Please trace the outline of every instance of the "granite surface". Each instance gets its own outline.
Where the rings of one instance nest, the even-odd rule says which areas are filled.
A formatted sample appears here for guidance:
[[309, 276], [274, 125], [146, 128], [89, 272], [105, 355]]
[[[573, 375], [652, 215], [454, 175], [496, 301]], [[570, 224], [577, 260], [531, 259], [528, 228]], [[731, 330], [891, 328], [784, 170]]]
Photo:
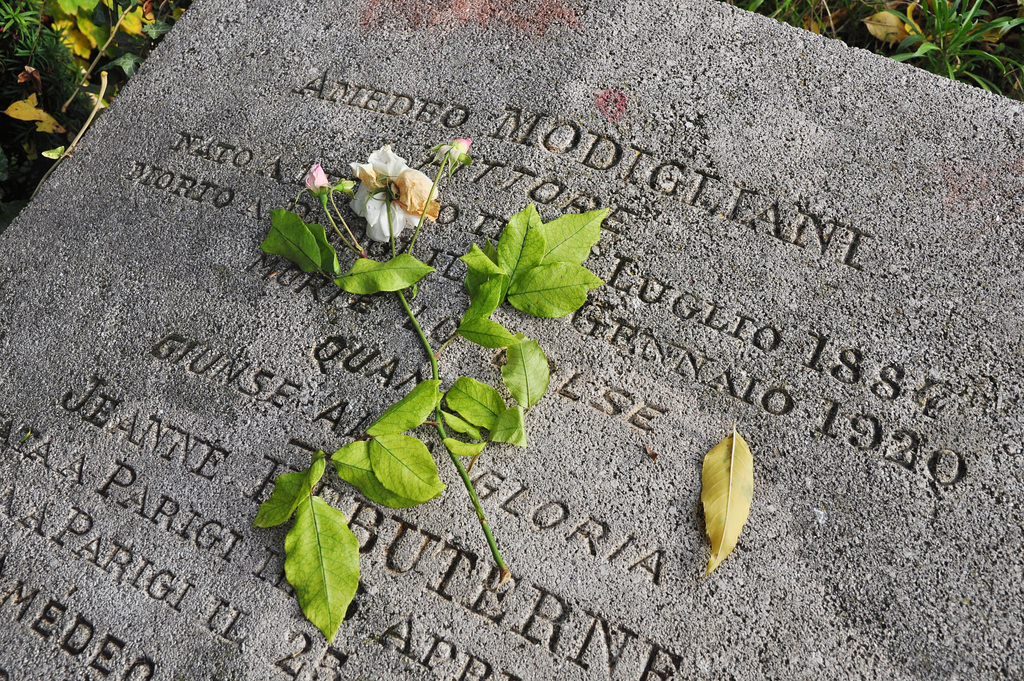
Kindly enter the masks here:
[[[1022, 322], [1024, 199], [1023, 106], [720, 4], [551, 0], [327, 3], [198, 0], [0, 242], [0, 679], [494, 679], [1008, 679], [1024, 677]], [[339, 634], [329, 645], [304, 618], [282, 575], [283, 528], [257, 530], [251, 523], [277, 472], [307, 466], [310, 447], [340, 447], [407, 390], [427, 364], [394, 299], [353, 297], [258, 252], [271, 208], [289, 206], [307, 167], [320, 160], [334, 177], [387, 141], [417, 166], [430, 147], [453, 137], [473, 137], [474, 166], [456, 173], [419, 254], [439, 271], [421, 283], [416, 308], [435, 342], [451, 336], [466, 303], [458, 254], [496, 234], [505, 219], [533, 200], [544, 218], [604, 205], [614, 208], [589, 264], [606, 282], [573, 317], [551, 322], [502, 311], [500, 320], [540, 340], [554, 365], [550, 393], [529, 415], [529, 449], [490, 448], [472, 473], [515, 580], [494, 592], [491, 560], [454, 470], [441, 459], [444, 497], [413, 510], [384, 510], [333, 478], [322, 493], [350, 519], [363, 547], [363, 588]], [[755, 498], [739, 547], [712, 576], [700, 579], [709, 551], [699, 507], [701, 459], [736, 423], [755, 453]], [[460, 374], [498, 381], [500, 354], [456, 341], [441, 356], [445, 388]]]

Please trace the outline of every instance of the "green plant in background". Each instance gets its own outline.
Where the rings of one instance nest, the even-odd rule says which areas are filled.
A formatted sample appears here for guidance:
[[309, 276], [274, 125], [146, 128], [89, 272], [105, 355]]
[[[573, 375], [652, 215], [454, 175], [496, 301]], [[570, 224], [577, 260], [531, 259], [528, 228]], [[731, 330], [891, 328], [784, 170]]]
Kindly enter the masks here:
[[1024, 21], [1024, 3], [1017, 0], [976, 0], [968, 7], [971, 0], [924, 0], [923, 4], [901, 0], [882, 2], [865, 2], [861, 0], [728, 0], [738, 6], [817, 33], [906, 62], [937, 74], [1018, 99], [1024, 99], [1021, 65], [1024, 59], [1020, 28]]
[[[156, 4], [151, 0], [0, 0], [0, 124], [5, 132], [0, 139], [0, 233], [9, 223], [72, 140], [85, 128], [99, 98], [100, 107], [107, 105], [191, 0], [165, 0]], [[106, 71], [109, 83], [105, 96], [100, 97], [100, 77]]]
[[1012, 74], [1019, 76], [1021, 67], [1019, 54], [1008, 53], [1007, 45], [1000, 42], [1010, 30], [1024, 24], [1024, 18], [998, 17], [990, 19], [990, 13], [982, 9], [982, 0], [976, 0], [971, 7], [962, 12], [962, 0], [943, 1], [933, 0], [930, 7], [932, 11], [923, 13], [923, 27], [913, 20], [914, 5], [909, 6], [906, 14], [893, 10], [886, 10], [904, 22], [909, 35], [898, 44], [900, 52], [891, 57], [899, 61], [920, 60], [916, 65], [954, 80], [970, 80], [987, 90], [1003, 93], [1003, 88], [998, 81]]

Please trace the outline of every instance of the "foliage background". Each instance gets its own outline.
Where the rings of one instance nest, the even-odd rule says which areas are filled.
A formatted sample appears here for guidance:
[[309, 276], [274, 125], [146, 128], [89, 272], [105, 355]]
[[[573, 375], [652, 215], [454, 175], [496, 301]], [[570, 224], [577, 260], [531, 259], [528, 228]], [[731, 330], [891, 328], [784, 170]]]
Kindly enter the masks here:
[[1021, 26], [1024, 22], [1024, 0], [935, 0], [874, 2], [862, 0], [727, 0], [732, 4], [823, 35], [923, 68], [936, 74], [973, 85], [1019, 100], [1024, 100], [1023, 49], [1021, 41]]
[[[44, 156], [46, 151], [68, 146], [84, 125], [99, 95], [100, 72], [108, 72], [108, 86], [102, 104], [107, 105], [192, 0], [0, 0], [0, 111], [11, 111], [10, 106], [23, 101], [22, 110], [39, 117], [48, 116], [59, 126], [56, 131], [44, 121], [24, 120], [0, 113], [0, 232], [10, 222], [55, 160]], [[35, 112], [25, 105], [35, 103]]]

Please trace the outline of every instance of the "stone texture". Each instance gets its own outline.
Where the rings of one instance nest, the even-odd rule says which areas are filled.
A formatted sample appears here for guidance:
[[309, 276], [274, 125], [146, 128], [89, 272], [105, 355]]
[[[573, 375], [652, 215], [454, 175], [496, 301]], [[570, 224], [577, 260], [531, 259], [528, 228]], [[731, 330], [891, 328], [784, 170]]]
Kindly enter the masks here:
[[[706, 2], [334, 3], [199, 1], [27, 210], [0, 238], [0, 680], [113, 678], [206, 679], [1012, 679], [1024, 674], [1022, 579], [1021, 233], [1024, 211], [1024, 110], [1020, 105], [719, 4]], [[596, 205], [617, 207], [589, 265], [608, 282], [575, 317], [554, 322], [503, 312], [505, 324], [539, 339], [555, 365], [551, 392], [528, 416], [530, 449], [493, 448], [475, 470], [484, 506], [517, 579], [494, 594], [485, 588], [491, 561], [456, 475], [442, 459], [443, 499], [398, 513], [363, 503], [353, 489], [333, 479], [323, 493], [352, 519], [364, 547], [364, 591], [331, 647], [304, 620], [280, 575], [284, 529], [258, 530], [251, 525], [271, 472], [307, 465], [307, 446], [338, 447], [411, 386], [401, 382], [426, 364], [393, 299], [341, 295], [258, 253], [269, 208], [288, 205], [306, 168], [319, 159], [336, 176], [386, 141], [413, 162], [451, 137], [472, 137], [476, 162], [445, 191], [441, 223], [420, 240], [439, 272], [419, 286], [425, 327], [440, 340], [465, 306], [458, 256], [532, 199], [546, 218]], [[701, 456], [737, 423], [755, 451], [755, 501], [740, 546], [710, 578], [699, 579], [709, 552], [698, 505]], [[462, 373], [497, 382], [499, 357], [459, 341], [441, 359], [446, 385]]]

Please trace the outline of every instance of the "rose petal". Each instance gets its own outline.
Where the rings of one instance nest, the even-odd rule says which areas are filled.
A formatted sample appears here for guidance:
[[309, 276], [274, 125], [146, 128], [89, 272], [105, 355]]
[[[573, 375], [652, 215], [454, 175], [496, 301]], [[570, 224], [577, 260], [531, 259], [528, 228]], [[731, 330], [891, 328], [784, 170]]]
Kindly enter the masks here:
[[371, 164], [366, 164], [350, 163], [350, 167], [358, 179], [366, 186], [372, 189], [379, 188], [377, 172]]
[[366, 217], [366, 208], [367, 204], [373, 197], [371, 190], [365, 184], [361, 184], [358, 189], [353, 199], [350, 203], [350, 206], [355, 213], [362, 217]]
[[428, 219], [436, 221], [440, 207], [438, 201], [432, 200], [427, 205], [427, 199], [432, 187], [432, 181], [420, 171], [412, 169], [407, 169], [396, 178], [394, 183], [398, 193], [397, 201], [405, 211], [418, 217], [425, 212]]
[[392, 179], [398, 177], [408, 166], [405, 159], [392, 152], [390, 145], [386, 145], [370, 155], [369, 162], [378, 176], [385, 176]]

